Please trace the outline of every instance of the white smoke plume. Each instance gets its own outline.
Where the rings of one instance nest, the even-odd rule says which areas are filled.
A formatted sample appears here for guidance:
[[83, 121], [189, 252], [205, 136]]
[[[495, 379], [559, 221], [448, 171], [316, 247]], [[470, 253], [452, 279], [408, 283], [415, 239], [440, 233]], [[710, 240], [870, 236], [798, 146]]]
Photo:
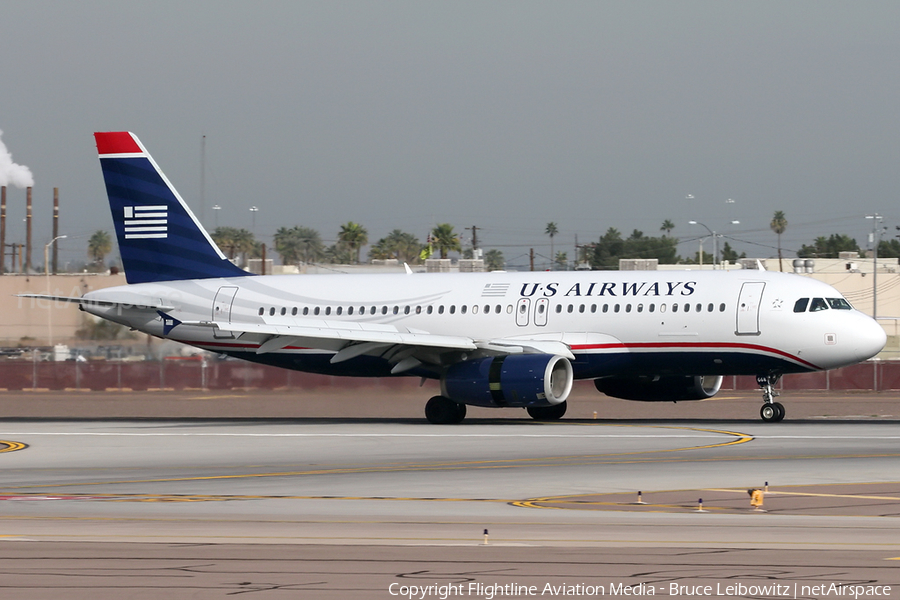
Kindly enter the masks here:
[[[12, 185], [21, 188], [30, 187], [34, 185], [34, 180], [30, 169], [26, 166], [17, 164], [13, 162], [11, 154], [7, 149], [4, 143], [0, 140], [0, 186]], [[0, 130], [0, 138], [2, 137], [2, 130]]]

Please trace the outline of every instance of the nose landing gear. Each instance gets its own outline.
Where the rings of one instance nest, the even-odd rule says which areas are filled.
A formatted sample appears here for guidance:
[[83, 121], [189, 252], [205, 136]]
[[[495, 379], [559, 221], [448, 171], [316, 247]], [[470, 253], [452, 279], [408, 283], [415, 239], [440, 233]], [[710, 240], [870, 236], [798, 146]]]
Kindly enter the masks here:
[[763, 421], [768, 422], [779, 422], [783, 420], [785, 416], [785, 407], [780, 403], [773, 400], [779, 395], [773, 388], [780, 378], [780, 374], [770, 374], [766, 375], [757, 375], [757, 384], [762, 388], [763, 394], [763, 405], [760, 410], [760, 416]]

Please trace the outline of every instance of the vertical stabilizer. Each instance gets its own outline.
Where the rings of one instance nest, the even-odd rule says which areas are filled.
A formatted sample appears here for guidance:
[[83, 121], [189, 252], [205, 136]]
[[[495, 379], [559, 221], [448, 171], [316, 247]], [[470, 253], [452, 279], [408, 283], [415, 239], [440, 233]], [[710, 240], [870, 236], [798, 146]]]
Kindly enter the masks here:
[[129, 132], [99, 132], [95, 136], [117, 238], [128, 284], [176, 280], [245, 276], [251, 275], [231, 263], [219, 249], [135, 135]]

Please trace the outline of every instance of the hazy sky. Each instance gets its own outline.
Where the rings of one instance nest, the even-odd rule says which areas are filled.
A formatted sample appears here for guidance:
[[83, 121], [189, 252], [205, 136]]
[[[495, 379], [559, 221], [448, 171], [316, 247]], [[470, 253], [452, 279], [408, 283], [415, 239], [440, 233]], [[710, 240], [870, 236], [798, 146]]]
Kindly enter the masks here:
[[[35, 182], [35, 256], [50, 239], [52, 187], [61, 188], [61, 261], [84, 261], [87, 237], [98, 228], [113, 230], [92, 135], [93, 131], [133, 130], [205, 224], [252, 228], [250, 205], [258, 206], [254, 233], [266, 242], [280, 226], [306, 225], [333, 241], [340, 224], [352, 219], [367, 227], [372, 242], [398, 227], [423, 238], [435, 223], [450, 222], [459, 230], [477, 224], [480, 243], [524, 264], [529, 247], [549, 256], [546, 222], [558, 222], [557, 250], [597, 239], [608, 227], [657, 235], [664, 218], [677, 223], [673, 234], [689, 240], [704, 231], [686, 222], [695, 219], [746, 242], [731, 243], [751, 256], [774, 256], [775, 236], [768, 228], [774, 210], [784, 210], [790, 223], [782, 242], [788, 255], [818, 235], [848, 233], [866, 246], [867, 213], [881, 212], [892, 236], [900, 222], [897, 185], [900, 178], [900, 2], [759, 1], [427, 2], [256, 1], [48, 2], [5, 2], [0, 30], [0, 131], [14, 162], [31, 168]], [[24, 190], [10, 188], [8, 241], [23, 240]], [[206, 135], [205, 201], [201, 207], [201, 138]], [[679, 248], [684, 256], [697, 250], [694, 241]]]

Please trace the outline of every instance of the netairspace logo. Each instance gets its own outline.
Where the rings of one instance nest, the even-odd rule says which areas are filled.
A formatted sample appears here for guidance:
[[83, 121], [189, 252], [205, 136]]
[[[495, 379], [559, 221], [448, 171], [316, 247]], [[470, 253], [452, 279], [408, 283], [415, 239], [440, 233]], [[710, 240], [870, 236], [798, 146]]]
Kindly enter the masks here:
[[773, 598], [851, 598], [858, 599], [890, 597], [892, 586], [836, 583], [805, 584], [793, 583], [777, 583], [753, 584], [733, 583], [709, 585], [686, 585], [673, 582], [668, 584], [618, 583], [588, 585], [583, 583], [554, 585], [550, 583], [541, 586], [512, 583], [504, 584], [488, 584], [471, 582], [463, 584], [435, 584], [424, 586], [393, 583], [388, 587], [389, 594], [411, 600], [439, 599], [444, 600], [455, 597], [468, 597], [486, 600], [508, 597], [522, 598], [531, 596], [589, 598], [605, 596], [643, 596], [658, 595], [673, 598], [703, 597], [734, 598], [758, 597]]

